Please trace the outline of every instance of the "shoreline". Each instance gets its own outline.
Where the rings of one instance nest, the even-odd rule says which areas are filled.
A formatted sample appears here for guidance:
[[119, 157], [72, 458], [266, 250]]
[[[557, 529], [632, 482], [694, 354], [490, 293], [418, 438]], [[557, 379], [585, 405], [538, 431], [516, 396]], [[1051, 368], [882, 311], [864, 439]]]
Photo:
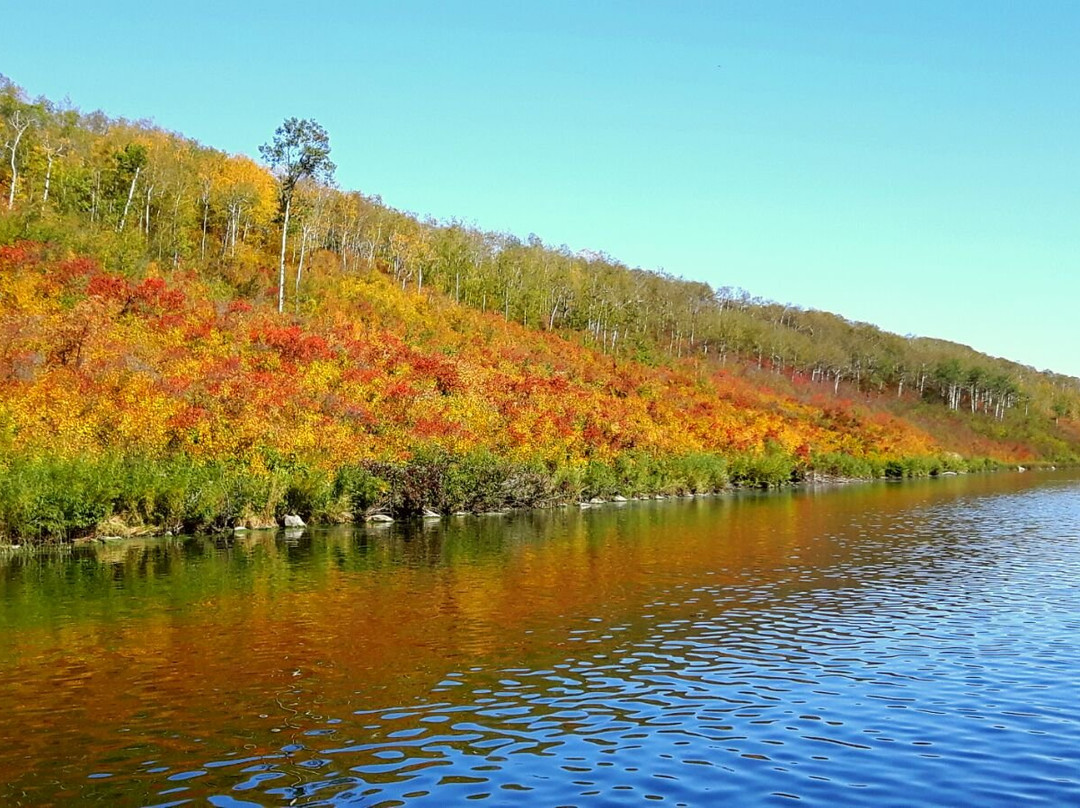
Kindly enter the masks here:
[[[9, 556], [46, 550], [61, 550], [82, 547], [115, 546], [128, 542], [190, 538], [199, 536], [236, 538], [252, 535], [269, 534], [300, 535], [311, 529], [328, 529], [347, 526], [354, 528], [378, 528], [396, 524], [415, 525], [467, 518], [483, 518], [500, 517], [533, 511], [547, 511], [561, 509], [591, 510], [607, 506], [623, 506], [635, 503], [716, 498], [741, 494], [773, 494], [795, 490], [841, 488], [857, 484], [880, 482], [900, 482], [917, 479], [936, 479], [1006, 471], [1021, 472], [1016, 466], [1004, 466], [973, 471], [951, 471], [908, 477], [856, 477], [818, 473], [779, 485], [729, 485], [717, 490], [676, 493], [654, 493], [625, 496], [620, 495], [507, 507], [494, 510], [414, 513], [392, 517], [376, 508], [360, 518], [287, 525], [280, 523], [267, 523], [249, 527], [241, 525], [189, 532], [161, 531], [144, 525], [122, 535], [118, 533], [99, 533], [58, 540], [0, 543], [0, 553]], [[1046, 464], [1024, 467], [1023, 471], [1042, 471], [1057, 470], [1055, 465]]]

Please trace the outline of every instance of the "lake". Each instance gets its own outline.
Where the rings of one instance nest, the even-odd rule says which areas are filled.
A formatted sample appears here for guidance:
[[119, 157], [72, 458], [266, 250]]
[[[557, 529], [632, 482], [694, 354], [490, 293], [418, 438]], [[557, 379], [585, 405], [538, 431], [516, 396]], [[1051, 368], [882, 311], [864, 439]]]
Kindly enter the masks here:
[[536, 805], [955, 805], [1080, 804], [1080, 474], [1042, 471], [658, 501], [357, 528], [147, 540], [0, 557], [0, 805], [18, 805]]

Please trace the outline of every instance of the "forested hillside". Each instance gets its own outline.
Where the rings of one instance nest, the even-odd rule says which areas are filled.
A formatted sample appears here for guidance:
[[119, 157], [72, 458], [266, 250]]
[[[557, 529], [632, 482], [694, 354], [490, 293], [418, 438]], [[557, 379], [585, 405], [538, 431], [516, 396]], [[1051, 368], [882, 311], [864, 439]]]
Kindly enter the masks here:
[[1004, 462], [1069, 462], [1080, 457], [1080, 381], [986, 356], [950, 342], [900, 337], [861, 323], [623, 265], [602, 253], [580, 253], [452, 222], [425, 221], [382, 205], [379, 198], [333, 187], [326, 134], [312, 121], [288, 121], [261, 152], [272, 166], [215, 150], [159, 128], [29, 98], [8, 81], [0, 89], [0, 448], [0, 534], [32, 538], [129, 529], [189, 529], [273, 522], [289, 511], [320, 519], [356, 518], [374, 508], [400, 513], [553, 503], [582, 497], [713, 490], [731, 482], [770, 485], [816, 472], [856, 476], [924, 473]]

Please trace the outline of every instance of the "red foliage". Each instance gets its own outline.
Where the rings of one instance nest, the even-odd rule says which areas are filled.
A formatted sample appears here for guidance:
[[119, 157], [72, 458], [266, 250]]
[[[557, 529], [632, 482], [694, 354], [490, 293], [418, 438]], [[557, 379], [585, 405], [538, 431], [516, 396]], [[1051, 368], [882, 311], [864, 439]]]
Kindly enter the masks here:
[[414, 434], [422, 438], [441, 437], [448, 436], [457, 430], [456, 425], [448, 422], [444, 419], [436, 416], [437, 417], [422, 417], [417, 419], [414, 424], [412, 430]]
[[129, 300], [131, 293], [130, 283], [122, 277], [103, 273], [92, 276], [87, 286], [87, 296], [97, 297], [125, 302]]
[[402, 380], [389, 383], [384, 390], [385, 394], [388, 399], [403, 398], [409, 398], [416, 395], [416, 391], [408, 381]]
[[[125, 429], [124, 440], [153, 452], [188, 451], [204, 456], [244, 456], [254, 446], [289, 449], [328, 463], [339, 457], [401, 456], [430, 441], [456, 452], [482, 447], [528, 453], [549, 462], [581, 462], [590, 457], [608, 460], [630, 447], [661, 455], [701, 451], [757, 452], [771, 443], [807, 462], [818, 451], [918, 453], [935, 447], [900, 417], [875, 412], [872, 406], [832, 398], [832, 385], [816, 385], [797, 397], [758, 385], [755, 378], [693, 362], [653, 368], [600, 355], [553, 335], [541, 334], [426, 298], [425, 306], [397, 306], [408, 294], [375, 279], [344, 290], [363, 298], [299, 320], [278, 316], [271, 307], [237, 298], [221, 306], [197, 276], [175, 273], [134, 282], [85, 258], [53, 261], [37, 245], [26, 243], [0, 249], [0, 270], [18, 261], [0, 280], [15, 289], [14, 303], [26, 307], [0, 360], [7, 369], [23, 358], [75, 351], [76, 363], [37, 361], [17, 382], [19, 395], [3, 402], [28, 426], [19, 434], [34, 435], [39, 411], [52, 407], [75, 451], [88, 451]], [[982, 445], [977, 436], [952, 429], [949, 446]], [[74, 390], [88, 406], [51, 405]], [[986, 440], [984, 454], [1007, 454], [1009, 449]], [[943, 416], [937, 432], [952, 427], [953, 420]]]
[[359, 366], [353, 366], [343, 372], [342, 379], [347, 382], [364, 384], [378, 378], [381, 374], [377, 369]]
[[196, 406], [191, 406], [173, 416], [169, 420], [169, 426], [179, 430], [191, 428], [208, 417], [208, 413], [205, 408]]
[[296, 362], [310, 362], [315, 360], [332, 358], [333, 354], [324, 338], [317, 335], [306, 334], [298, 325], [283, 327], [268, 326], [261, 332], [252, 332], [252, 340], [277, 350], [284, 359]]
[[41, 261], [42, 244], [23, 240], [12, 245], [0, 246], [0, 269], [6, 269], [18, 267], [29, 267]]
[[54, 269], [52, 274], [66, 283], [77, 278], [92, 276], [101, 272], [100, 266], [95, 260], [85, 257], [79, 257], [59, 263]]
[[192, 386], [192, 379], [182, 376], [171, 376], [164, 378], [160, 384], [160, 389], [164, 392], [170, 395], [175, 396], [183, 394]]
[[132, 298], [145, 306], [164, 310], [179, 308], [185, 301], [185, 297], [182, 291], [169, 288], [165, 281], [160, 278], [148, 278], [132, 289]]
[[158, 328], [162, 331], [166, 331], [178, 327], [184, 323], [184, 315], [177, 313], [167, 314], [161, 316], [158, 321]]
[[[86, 290], [87, 296], [122, 302], [125, 311], [135, 310], [142, 313], [146, 313], [176, 310], [185, 304], [185, 295], [181, 291], [169, 288], [165, 280], [158, 278], [148, 278], [136, 285], [131, 284], [128, 280], [121, 276], [100, 272], [90, 275]], [[75, 265], [77, 262], [69, 262], [69, 270], [75, 272], [85, 272], [88, 267]], [[96, 265], [88, 268], [96, 271]]]
[[420, 375], [434, 378], [438, 391], [444, 395], [449, 395], [463, 388], [456, 366], [447, 359], [432, 355], [417, 355], [411, 363], [415, 371]]
[[184, 331], [184, 336], [185, 340], [192, 342], [210, 337], [214, 330], [213, 322], [203, 321], [202, 322], [188, 323]]

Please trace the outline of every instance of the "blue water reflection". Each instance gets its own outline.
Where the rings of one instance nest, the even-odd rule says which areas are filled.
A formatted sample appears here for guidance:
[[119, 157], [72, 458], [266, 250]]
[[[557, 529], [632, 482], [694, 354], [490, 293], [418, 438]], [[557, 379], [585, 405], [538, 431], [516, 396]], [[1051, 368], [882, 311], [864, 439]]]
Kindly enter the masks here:
[[[548, 613], [514, 628], [513, 643], [487, 626], [488, 652], [457, 653], [412, 699], [380, 703], [372, 694], [393, 671], [375, 672], [362, 680], [332, 678], [333, 653], [321, 671], [299, 661], [292, 681], [277, 689], [247, 750], [207, 741], [217, 756], [164, 755], [109, 770], [101, 759], [85, 769], [81, 798], [148, 804], [434, 806], [461, 805], [626, 805], [659, 803], [677, 806], [781, 804], [792, 800], [813, 805], [1080, 805], [1080, 487], [1074, 478], [974, 495], [933, 494], [891, 509], [847, 508], [793, 534], [785, 517], [772, 526], [784, 540], [783, 552], [769, 551], [771, 510], [759, 510], [753, 530], [709, 512], [687, 526], [701, 532], [710, 523], [729, 530], [711, 541], [746, 544], [707, 556], [700, 565], [677, 564], [619, 578], [620, 608], [596, 601], [593, 615]], [[348, 699], [329, 690], [364, 687], [360, 710], [339, 710]], [[636, 552], [621, 538], [595, 549], [600, 554]], [[330, 638], [345, 645], [351, 639], [345, 631]]]

